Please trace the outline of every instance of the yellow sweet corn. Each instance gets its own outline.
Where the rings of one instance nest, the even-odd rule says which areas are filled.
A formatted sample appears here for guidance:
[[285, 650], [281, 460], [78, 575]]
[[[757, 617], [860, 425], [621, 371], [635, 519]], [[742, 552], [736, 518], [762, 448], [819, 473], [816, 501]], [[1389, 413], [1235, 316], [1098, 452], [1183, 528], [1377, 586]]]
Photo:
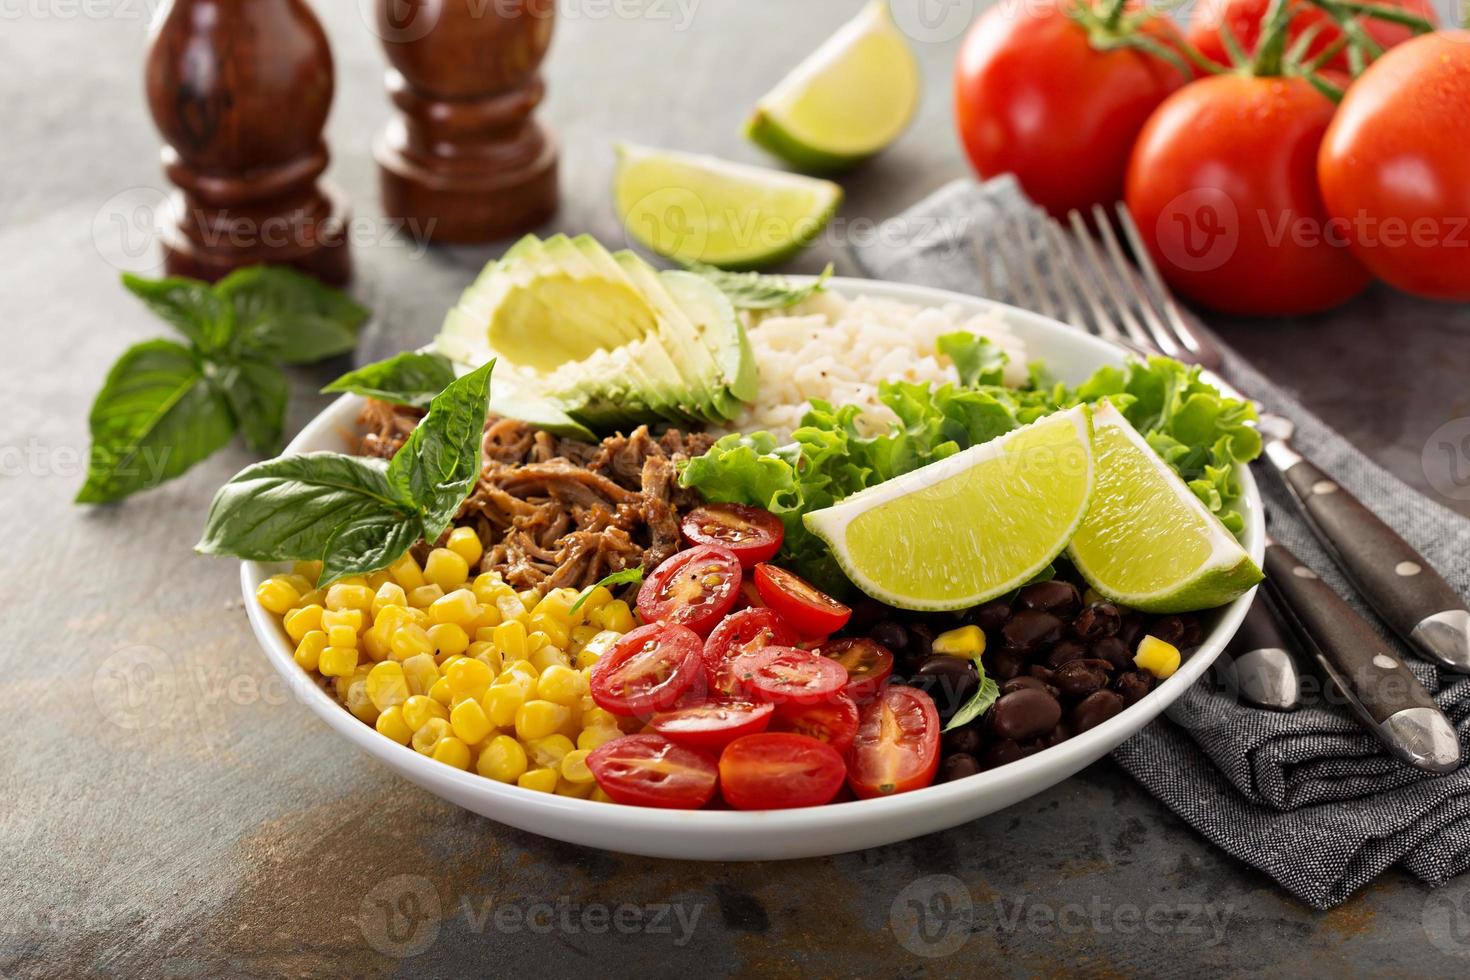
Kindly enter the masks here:
[[578, 703], [587, 690], [585, 680], [579, 672], [567, 666], [553, 665], [542, 671], [537, 681], [537, 693], [538, 697], [556, 704], [569, 707]]
[[528, 614], [524, 605], [518, 596], [512, 592], [498, 597], [494, 602], [504, 623], [517, 622], [524, 624], [528, 618]]
[[524, 744], [533, 765], [538, 768], [548, 768], [557, 769], [566, 755], [575, 749], [574, 743], [565, 735], [558, 732], [544, 737], [525, 740]]
[[301, 592], [282, 576], [274, 576], [260, 583], [256, 590], [256, 597], [261, 606], [277, 616], [283, 615], [294, 607], [301, 598]]
[[558, 774], [554, 769], [530, 769], [517, 778], [517, 784], [523, 788], [549, 793], [554, 793], [558, 782]]
[[477, 699], [483, 697], [495, 676], [488, 665], [476, 659], [460, 658], [447, 668], [445, 675], [448, 679], [451, 690], [455, 696], [466, 696]]
[[981, 655], [986, 650], [986, 637], [979, 627], [974, 625], [968, 625], [940, 633], [932, 642], [933, 653], [972, 659]]
[[614, 802], [600, 786], [595, 786], [588, 799], [598, 802], [609, 803]]
[[480, 614], [480, 606], [471, 590], [461, 588], [447, 594], [438, 599], [427, 608], [431, 622], [438, 624], [455, 624], [468, 630]]
[[461, 555], [446, 548], [435, 548], [430, 553], [424, 565], [424, 576], [429, 582], [438, 586], [446, 592], [458, 588], [466, 583], [469, 577], [469, 565]]
[[473, 529], [466, 527], [455, 528], [450, 534], [446, 542], [447, 549], [453, 552], [463, 559], [468, 567], [473, 567], [478, 564], [483, 554], [483, 546], [477, 534]]
[[289, 610], [284, 614], [283, 625], [288, 635], [293, 641], [298, 643], [307, 632], [321, 630], [323, 607], [314, 604], [304, 606]]
[[497, 684], [490, 687], [482, 699], [482, 705], [487, 715], [494, 725], [499, 728], [508, 728], [514, 725], [519, 711], [526, 702], [526, 693], [522, 687], [515, 683]]
[[414, 656], [402, 661], [402, 668], [409, 691], [411, 695], [425, 695], [440, 677], [440, 673], [432, 655], [426, 653]]
[[602, 629], [578, 651], [575, 660], [575, 665], [580, 669], [589, 668], [599, 660], [620, 639], [621, 634], [615, 631], [607, 629]]
[[588, 798], [596, 787], [596, 783], [574, 783], [560, 777], [554, 794], [561, 796], [579, 798]]
[[301, 577], [314, 584], [320, 578], [323, 566], [322, 561], [295, 561], [292, 565], [292, 574]]
[[443, 705], [427, 696], [414, 695], [408, 698], [402, 706], [404, 719], [410, 728], [415, 732], [419, 731], [425, 724], [434, 719], [448, 720], [448, 712]]
[[404, 720], [401, 705], [393, 705], [380, 713], [375, 724], [376, 731], [401, 745], [408, 745], [412, 738], [413, 733]]
[[339, 646], [334, 644], [327, 646], [321, 651], [318, 662], [318, 670], [323, 676], [334, 677], [347, 677], [354, 673], [358, 663], [358, 651], [353, 646]]
[[622, 600], [614, 600], [600, 610], [600, 625], [605, 629], [614, 631], [620, 634], [631, 631], [635, 626], [632, 613], [626, 602]]
[[450, 714], [450, 722], [456, 736], [468, 744], [477, 744], [492, 733], [494, 727], [481, 704], [472, 699], [463, 701], [454, 707]]
[[373, 702], [367, 691], [366, 678], [354, 676], [353, 682], [349, 685], [346, 698], [346, 705], [351, 713], [364, 723], [375, 724], [379, 714], [379, 710]]
[[326, 629], [329, 644], [334, 647], [342, 647], [356, 650], [358, 641], [358, 633], [351, 625], [344, 624], [331, 626]]
[[441, 623], [429, 627], [426, 632], [435, 649], [437, 655], [441, 660], [453, 656], [463, 655], [469, 647], [469, 636], [461, 626], [451, 623]]
[[492, 675], [498, 675], [501, 671], [503, 662], [499, 651], [492, 642], [482, 641], [477, 641], [471, 643], [464, 656], [484, 662], [491, 670]]
[[403, 666], [396, 661], [385, 661], [374, 666], [369, 673], [366, 682], [367, 694], [380, 712], [392, 706], [404, 704], [411, 694]]
[[322, 629], [330, 633], [333, 627], [342, 626], [348, 627], [355, 633], [363, 631], [365, 620], [363, 611], [356, 609], [348, 609], [334, 610], [328, 609], [322, 613]]
[[452, 736], [446, 736], [434, 744], [431, 751], [431, 757], [438, 761], [462, 770], [468, 769], [471, 761], [471, 754], [468, 745], [458, 737]]
[[[571, 661], [559, 646], [543, 645], [530, 654], [529, 660], [539, 673], [545, 673], [549, 668], [558, 666], [570, 668]], [[532, 633], [530, 637], [535, 638], [538, 634]]]
[[584, 727], [577, 737], [576, 742], [577, 748], [590, 752], [611, 741], [623, 737], [624, 733], [617, 727], [597, 727]]
[[493, 641], [505, 659], [515, 661], [524, 659], [528, 652], [526, 643], [527, 633], [525, 626], [519, 621], [511, 620], [501, 624], [492, 631]]
[[397, 607], [403, 607], [408, 605], [406, 592], [397, 582], [389, 581], [380, 586], [375, 593], [371, 607], [371, 611], [375, 623], [380, 619], [384, 609], [390, 606]]
[[324, 632], [316, 630], [306, 632], [298, 643], [293, 655], [297, 664], [307, 671], [317, 671], [319, 666], [319, 658], [328, 645], [328, 638]]
[[427, 617], [427, 610], [434, 602], [443, 597], [445, 593], [444, 589], [435, 583], [430, 583], [408, 591], [408, 600], [411, 607], [425, 611]]
[[455, 699], [447, 678], [441, 676], [430, 688], [428, 694], [431, 698], [447, 708], [454, 706]]
[[569, 708], [543, 699], [527, 700], [518, 710], [515, 717], [515, 728], [517, 736], [524, 741], [547, 736], [557, 731], [566, 720], [569, 713]]
[[524, 747], [512, 737], [505, 735], [500, 735], [491, 739], [480, 752], [477, 762], [477, 771], [484, 777], [507, 783], [515, 782], [527, 771], [528, 759]]
[[1140, 642], [1133, 661], [1140, 669], [1145, 670], [1161, 680], [1172, 676], [1181, 664], [1181, 652], [1173, 645], [1151, 635], [1146, 635]]
[[570, 783], [579, 784], [591, 783], [594, 778], [586, 763], [587, 756], [591, 754], [589, 750], [579, 748], [568, 752], [563, 756], [559, 768], [559, 772], [562, 778]]
[[355, 610], [366, 611], [371, 609], [374, 596], [372, 590], [366, 585], [353, 585], [338, 581], [327, 589], [326, 606], [328, 610]]
[[406, 553], [387, 569], [393, 580], [406, 591], [411, 591], [425, 584], [425, 580], [422, 570], [412, 555]]
[[443, 718], [436, 717], [430, 719], [415, 730], [412, 740], [412, 745], [415, 750], [425, 755], [429, 755], [441, 738], [452, 737], [452, 728], [449, 722]]
[[383, 585], [392, 581], [391, 575], [385, 570], [380, 570], [369, 573], [366, 577], [366, 584], [375, 594]]
[[396, 630], [390, 637], [390, 649], [394, 657], [400, 660], [405, 660], [421, 654], [432, 654], [436, 651], [426, 629], [411, 623]]

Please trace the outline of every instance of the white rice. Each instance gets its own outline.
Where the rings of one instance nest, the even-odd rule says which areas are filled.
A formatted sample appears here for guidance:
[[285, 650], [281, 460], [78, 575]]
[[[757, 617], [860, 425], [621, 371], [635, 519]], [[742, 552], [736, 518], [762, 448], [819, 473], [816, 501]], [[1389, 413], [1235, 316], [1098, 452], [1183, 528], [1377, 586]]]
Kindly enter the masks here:
[[759, 371], [760, 395], [724, 432], [770, 431], [783, 441], [795, 430], [812, 399], [865, 406], [861, 424], [871, 433], [896, 418], [878, 399], [878, 383], [890, 379], [940, 384], [959, 380], [950, 358], [937, 352], [937, 339], [944, 334], [961, 330], [991, 339], [1010, 356], [1004, 377], [1008, 384], [1022, 384], [1026, 378], [1026, 355], [1021, 341], [1000, 318], [989, 315], [964, 315], [959, 306], [919, 307], [895, 301], [865, 297], [849, 300], [828, 291], [778, 315], [751, 317], [747, 330]]

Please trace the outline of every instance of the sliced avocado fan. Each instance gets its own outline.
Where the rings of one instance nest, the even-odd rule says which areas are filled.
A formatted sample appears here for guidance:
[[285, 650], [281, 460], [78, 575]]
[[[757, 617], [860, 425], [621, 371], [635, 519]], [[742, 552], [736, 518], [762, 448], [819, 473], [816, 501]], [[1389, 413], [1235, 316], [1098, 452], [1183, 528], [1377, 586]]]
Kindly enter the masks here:
[[720, 289], [704, 277], [681, 271], [659, 271], [628, 250], [611, 253], [592, 237], [556, 235], [543, 241], [528, 235], [486, 268], [450, 311], [434, 345], [464, 371], [498, 357], [491, 411], [522, 419], [559, 434], [588, 438], [599, 432], [653, 421], [722, 423], [736, 417], [757, 392], [758, 377], [749, 342], [734, 306]]

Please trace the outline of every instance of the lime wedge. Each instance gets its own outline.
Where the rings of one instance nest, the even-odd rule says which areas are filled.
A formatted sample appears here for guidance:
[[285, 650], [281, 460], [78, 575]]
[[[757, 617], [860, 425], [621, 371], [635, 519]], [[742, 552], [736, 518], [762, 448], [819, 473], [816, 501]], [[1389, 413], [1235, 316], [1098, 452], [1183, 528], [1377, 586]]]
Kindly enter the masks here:
[[729, 269], [754, 269], [777, 263], [799, 252], [822, 232], [842, 198], [841, 188], [832, 182], [702, 156], [620, 144], [614, 183], [615, 207], [629, 235], [655, 253], [685, 263], [700, 262]]
[[1262, 579], [1263, 575], [1235, 538], [1114, 407], [1104, 402], [1095, 409], [1094, 451], [1097, 457], [1097, 487], [1092, 506], [1070, 545], [1070, 555], [1079, 572], [1098, 593], [1115, 602], [1147, 612], [1168, 613], [1212, 608], [1233, 600]]
[[1007, 593], [1036, 576], [1062, 552], [1085, 516], [1094, 481], [1090, 411], [1085, 405], [1046, 417], [1001, 437], [849, 497], [836, 506], [805, 515], [805, 525], [825, 541], [852, 582], [871, 597], [900, 608], [923, 610], [963, 609]]
[[746, 135], [760, 146], [803, 171], [830, 172], [840, 171], [884, 149], [900, 135], [914, 116], [920, 97], [920, 74], [916, 60], [903, 35], [891, 21], [886, 0], [874, 0], [760, 100], [746, 125]]

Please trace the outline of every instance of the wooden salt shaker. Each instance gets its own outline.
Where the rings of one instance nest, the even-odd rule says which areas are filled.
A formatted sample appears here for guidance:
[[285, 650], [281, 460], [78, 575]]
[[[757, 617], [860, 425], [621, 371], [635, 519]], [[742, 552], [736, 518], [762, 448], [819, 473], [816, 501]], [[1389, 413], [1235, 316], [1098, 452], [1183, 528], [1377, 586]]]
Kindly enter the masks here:
[[162, 153], [166, 175], [178, 188], [161, 232], [167, 272], [213, 281], [240, 267], [263, 264], [287, 264], [335, 285], [347, 282], [352, 272], [346, 237], [346, 205], [342, 194], [318, 179], [329, 162], [322, 134], [333, 96], [335, 70], [323, 29], [303, 0], [173, 0], [157, 21], [146, 65], [146, 85], [151, 113], [167, 144]]
[[398, 111], [375, 144], [385, 214], [404, 222], [406, 235], [443, 243], [481, 243], [509, 237], [538, 226], [553, 214], [557, 205], [557, 153], [553, 140], [531, 115], [545, 91], [537, 70], [550, 43], [556, 0], [377, 0], [377, 29], [392, 67], [387, 74], [387, 88]]

